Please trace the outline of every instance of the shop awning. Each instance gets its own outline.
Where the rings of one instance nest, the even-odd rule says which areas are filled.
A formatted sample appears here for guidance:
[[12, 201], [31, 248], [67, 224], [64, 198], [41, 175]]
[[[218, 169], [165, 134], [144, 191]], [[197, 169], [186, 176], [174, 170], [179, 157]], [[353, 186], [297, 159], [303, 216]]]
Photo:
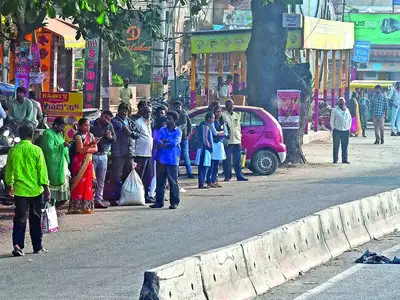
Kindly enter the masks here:
[[65, 48], [74, 48], [72, 49], [80, 48], [84, 48], [85, 46], [85, 42], [83, 38], [78, 39], [77, 41], [75, 38], [77, 31], [72, 25], [69, 25], [57, 19], [46, 18], [45, 23], [47, 23], [45, 27], [45, 29], [55, 34], [64, 38], [64, 44]]

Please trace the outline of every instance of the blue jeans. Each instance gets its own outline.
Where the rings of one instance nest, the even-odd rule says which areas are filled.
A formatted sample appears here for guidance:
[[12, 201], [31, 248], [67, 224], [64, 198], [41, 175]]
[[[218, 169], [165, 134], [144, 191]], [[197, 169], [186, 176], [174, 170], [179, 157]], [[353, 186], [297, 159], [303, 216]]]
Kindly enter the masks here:
[[181, 156], [184, 161], [184, 162], [186, 169], [187, 175], [191, 175], [192, 173], [191, 163], [189, 155], [189, 143], [188, 139], [186, 139], [181, 142]]
[[168, 180], [170, 191], [170, 205], [179, 205], [180, 201], [179, 191], [178, 178], [178, 165], [169, 165], [163, 164], [157, 161], [156, 169], [157, 169], [156, 175], [157, 177], [156, 200], [156, 205], [160, 207], [164, 207], [165, 187], [166, 181]]
[[215, 183], [217, 182], [218, 174], [219, 160], [212, 160], [211, 162], [211, 166], [208, 170], [207, 177], [207, 183], [212, 184], [210, 183]]
[[100, 202], [103, 200], [103, 196], [104, 186], [106, 176], [108, 160], [107, 154], [94, 154], [92, 157], [94, 171], [96, 175], [97, 187], [95, 192], [94, 199], [96, 202]]
[[391, 131], [396, 133], [400, 133], [400, 109], [398, 106], [397, 108], [393, 106], [392, 107], [391, 125]]
[[229, 145], [225, 147], [226, 157], [226, 158], [223, 165], [225, 180], [230, 180], [232, 177], [232, 157], [233, 159], [233, 165], [236, 175], [237, 179], [239, 179], [243, 178], [243, 176], [241, 166], [241, 145], [239, 144], [229, 144]]

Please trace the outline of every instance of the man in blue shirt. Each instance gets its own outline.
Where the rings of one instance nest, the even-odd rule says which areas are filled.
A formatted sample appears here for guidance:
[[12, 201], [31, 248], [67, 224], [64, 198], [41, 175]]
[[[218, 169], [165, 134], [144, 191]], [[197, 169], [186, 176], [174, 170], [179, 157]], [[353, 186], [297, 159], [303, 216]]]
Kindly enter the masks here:
[[385, 96], [382, 92], [382, 89], [380, 85], [375, 86], [375, 92], [371, 99], [371, 113], [374, 126], [375, 134], [376, 139], [375, 144], [380, 144], [378, 143], [384, 144], [384, 125], [385, 117], [387, 112], [388, 104], [387, 98]]
[[167, 113], [167, 126], [161, 128], [155, 141], [155, 145], [158, 149], [156, 159], [157, 163], [156, 168], [157, 178], [156, 199], [156, 203], [149, 208], [161, 208], [164, 206], [165, 184], [167, 179], [168, 179], [170, 190], [170, 209], [177, 209], [180, 202], [178, 179], [178, 172], [180, 157], [180, 145], [182, 137], [182, 130], [176, 126], [179, 116], [176, 112], [171, 111]]

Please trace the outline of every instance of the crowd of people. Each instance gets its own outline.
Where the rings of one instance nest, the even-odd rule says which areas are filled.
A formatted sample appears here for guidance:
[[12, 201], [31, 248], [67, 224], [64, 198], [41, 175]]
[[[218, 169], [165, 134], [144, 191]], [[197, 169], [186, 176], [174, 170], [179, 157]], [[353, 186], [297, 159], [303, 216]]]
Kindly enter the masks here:
[[[5, 174], [5, 182], [15, 199], [15, 212], [13, 238], [13, 256], [23, 256], [25, 230], [28, 214], [32, 242], [35, 253], [48, 252], [42, 245], [41, 220], [42, 200], [52, 203], [69, 201], [68, 214], [91, 214], [96, 209], [104, 209], [108, 207], [103, 199], [107, 173], [109, 169], [110, 186], [117, 196], [122, 183], [134, 168], [142, 180], [145, 194], [145, 201], [154, 209], [164, 207], [166, 188], [169, 188], [170, 209], [177, 209], [180, 203], [179, 168], [180, 158], [184, 161], [188, 178], [194, 178], [189, 155], [189, 137], [192, 132], [191, 120], [182, 107], [182, 103], [176, 101], [171, 107], [161, 106], [153, 114], [150, 104], [142, 100], [137, 107], [137, 114], [130, 115], [131, 107], [126, 103], [121, 103], [115, 116], [108, 110], [102, 111], [100, 118], [90, 121], [85, 117], [78, 121], [77, 131], [72, 141], [68, 142], [64, 138], [64, 132], [67, 125], [65, 118], [58, 117], [54, 120], [51, 128], [45, 130], [39, 139], [33, 142], [34, 124], [26, 121], [18, 126], [18, 131], [21, 141], [9, 151]], [[218, 102], [212, 103], [204, 120], [198, 127], [193, 140], [199, 141], [196, 145], [197, 151], [195, 162], [198, 166], [198, 189], [221, 188], [218, 178], [219, 165], [223, 161], [225, 181], [232, 180], [232, 161], [238, 181], [247, 181], [242, 172], [241, 159], [241, 138], [240, 115], [234, 111], [234, 105], [232, 99], [225, 102], [226, 111], [222, 112], [222, 108]], [[110, 201], [110, 206], [118, 205], [118, 197]]]
[[349, 164], [348, 155], [348, 147], [350, 137], [356, 137], [360, 135], [366, 138], [366, 132], [369, 115], [371, 117], [374, 128], [376, 145], [385, 143], [384, 127], [384, 123], [388, 113], [388, 108], [391, 107], [391, 136], [400, 136], [400, 82], [396, 82], [387, 95], [383, 90], [381, 85], [376, 85], [370, 99], [366, 90], [356, 90], [351, 96], [347, 104], [343, 97], [339, 98], [335, 107], [332, 111], [330, 123], [333, 139], [333, 162], [338, 163], [338, 156], [340, 145], [342, 149], [342, 163]]

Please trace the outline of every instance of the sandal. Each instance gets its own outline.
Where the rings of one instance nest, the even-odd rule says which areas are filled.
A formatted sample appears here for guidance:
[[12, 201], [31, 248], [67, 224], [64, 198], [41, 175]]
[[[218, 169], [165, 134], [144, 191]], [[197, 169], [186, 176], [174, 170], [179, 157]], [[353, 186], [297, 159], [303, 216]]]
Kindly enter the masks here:
[[34, 250], [34, 252], [32, 253], [37, 254], [44, 254], [49, 252], [49, 250], [43, 247], [39, 250]]
[[12, 255], [15, 257], [20, 257], [25, 255], [25, 253], [20, 249], [15, 249], [12, 251]]

